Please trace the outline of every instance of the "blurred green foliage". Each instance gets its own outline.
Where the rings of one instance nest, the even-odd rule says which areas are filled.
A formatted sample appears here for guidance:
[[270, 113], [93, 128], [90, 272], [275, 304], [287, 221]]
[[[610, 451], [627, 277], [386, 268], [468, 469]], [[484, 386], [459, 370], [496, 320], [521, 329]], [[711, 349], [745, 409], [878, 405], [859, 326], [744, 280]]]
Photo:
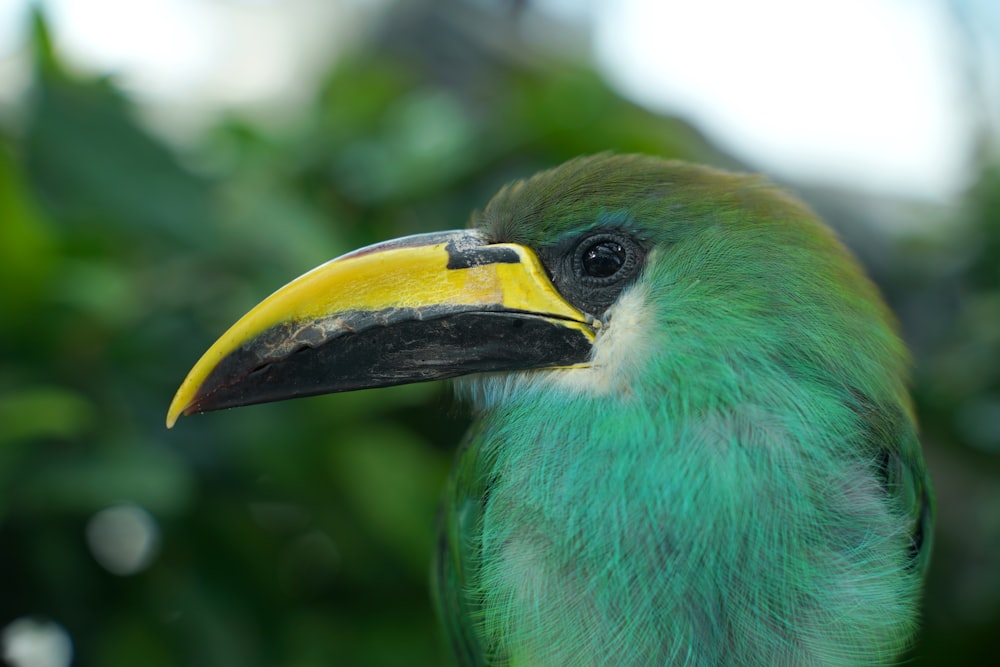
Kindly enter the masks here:
[[[138, 123], [134, 107], [110, 81], [77, 78], [60, 65], [39, 18], [35, 30], [35, 75], [24, 126], [0, 129], [0, 591], [0, 625], [33, 613], [61, 623], [72, 636], [77, 665], [287, 666], [447, 664], [426, 591], [438, 495], [465, 422], [440, 383], [302, 400], [186, 419], [169, 433], [162, 424], [169, 399], [190, 366], [222, 330], [274, 288], [322, 261], [352, 248], [404, 234], [460, 227], [500, 184], [579, 154], [604, 150], [637, 151], [734, 166], [688, 126], [624, 103], [588, 68], [544, 58], [512, 58], [484, 48], [458, 63], [411, 49], [396, 24], [365, 50], [335, 64], [309, 113], [295, 126], [269, 130], [235, 117], [219, 123], [196, 146], [177, 152]], [[965, 208], [935, 236], [903, 239], [873, 266], [917, 353], [916, 394], [940, 504], [937, 544], [927, 603], [927, 623], [915, 664], [986, 664], [1000, 620], [1000, 170], [985, 166]], [[126, 502], [151, 512], [161, 533], [150, 567], [128, 577], [112, 574], [94, 559], [85, 535], [93, 513]], [[453, 37], [443, 32], [420, 37], [433, 43]]]

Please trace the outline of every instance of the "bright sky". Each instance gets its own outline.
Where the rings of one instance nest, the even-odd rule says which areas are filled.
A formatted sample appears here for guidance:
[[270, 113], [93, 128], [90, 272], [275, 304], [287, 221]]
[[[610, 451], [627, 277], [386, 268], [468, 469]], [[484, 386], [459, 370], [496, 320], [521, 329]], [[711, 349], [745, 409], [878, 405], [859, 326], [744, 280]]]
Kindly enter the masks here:
[[[598, 66], [621, 93], [653, 109], [680, 114], [749, 164], [783, 178], [827, 182], [881, 192], [941, 200], [955, 196], [965, 183], [970, 134], [953, 27], [943, 10], [944, 0], [649, 0], [537, 0], [544, 11], [572, 15], [590, 24]], [[142, 0], [45, 0], [58, 47], [85, 71], [114, 72], [131, 94], [153, 106], [263, 105], [308, 97], [308, 83], [318, 77], [331, 53], [346, 47], [364, 31], [355, 29], [387, 5], [386, 0], [364, 3], [348, 0]], [[28, 0], [0, 0], [0, 98], [11, 80]], [[995, 0], [956, 0], [961, 3], [1000, 6]]]
[[965, 116], [951, 25], [940, 4], [922, 0], [707, 0], [691, 1], [627, 0], [603, 3], [596, 22], [598, 60], [624, 93], [653, 108], [681, 113], [746, 161], [787, 177], [826, 180], [876, 190], [945, 197], [962, 186], [969, 152], [969, 119]]

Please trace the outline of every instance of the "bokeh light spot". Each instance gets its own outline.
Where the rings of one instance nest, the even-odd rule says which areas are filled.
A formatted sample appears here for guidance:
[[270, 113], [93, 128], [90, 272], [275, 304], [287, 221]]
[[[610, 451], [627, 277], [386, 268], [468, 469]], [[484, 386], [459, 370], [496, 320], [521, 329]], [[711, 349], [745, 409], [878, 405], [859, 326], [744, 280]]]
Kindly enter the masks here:
[[22, 617], [13, 621], [4, 628], [0, 637], [2, 643], [4, 660], [13, 667], [70, 667], [73, 655], [72, 641], [68, 632], [61, 626], [55, 622], [27, 617]]
[[124, 504], [107, 508], [96, 513], [87, 524], [86, 533], [88, 545], [94, 557], [102, 567], [114, 574], [122, 576], [134, 575], [148, 567], [158, 551], [160, 538], [158, 525], [153, 517], [143, 508], [130, 504]]

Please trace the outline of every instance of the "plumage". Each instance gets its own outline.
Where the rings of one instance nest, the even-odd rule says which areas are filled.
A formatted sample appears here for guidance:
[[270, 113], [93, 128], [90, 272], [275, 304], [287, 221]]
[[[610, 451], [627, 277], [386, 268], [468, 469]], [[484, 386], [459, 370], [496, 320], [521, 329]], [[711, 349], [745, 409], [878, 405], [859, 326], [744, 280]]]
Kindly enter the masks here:
[[[474, 239], [486, 248], [525, 247], [537, 256], [553, 289], [582, 315], [546, 316], [548, 325], [587, 330], [587, 355], [516, 366], [508, 361], [449, 366], [432, 377], [458, 376], [458, 391], [477, 417], [461, 448], [445, 496], [434, 584], [439, 611], [461, 665], [875, 665], [895, 662], [913, 639], [930, 543], [931, 495], [906, 386], [908, 359], [886, 307], [854, 259], [805, 206], [760, 178], [643, 156], [603, 154], [579, 159], [503, 188], [472, 222]], [[208, 365], [193, 389], [176, 399], [170, 414], [214, 409], [215, 386], [244, 384], [244, 379], [214, 380]], [[407, 351], [410, 366], [426, 365], [441, 349]], [[514, 310], [490, 304], [476, 312], [514, 318]], [[298, 345], [298, 349], [344, 344], [327, 338]], [[224, 405], [275, 399], [273, 395], [238, 399]], [[491, 257], [482, 264], [497, 267], [516, 260]], [[314, 385], [324, 391], [345, 389], [327, 381]], [[232, 356], [239, 339], [219, 352]]]

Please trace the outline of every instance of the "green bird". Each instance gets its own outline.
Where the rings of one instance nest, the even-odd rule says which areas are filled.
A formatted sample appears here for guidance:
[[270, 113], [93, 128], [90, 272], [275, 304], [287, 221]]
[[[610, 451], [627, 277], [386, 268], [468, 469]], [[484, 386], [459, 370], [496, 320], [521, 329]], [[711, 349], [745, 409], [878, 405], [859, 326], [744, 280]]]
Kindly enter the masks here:
[[445, 494], [434, 579], [437, 607], [461, 665], [551, 666], [610, 665], [869, 665], [893, 663], [913, 639], [931, 540], [931, 493], [907, 388], [908, 358], [887, 308], [853, 257], [804, 205], [760, 178], [639, 155], [600, 155], [578, 159], [502, 188], [465, 230], [411, 236], [358, 250], [322, 265], [277, 291], [236, 323], [194, 366], [169, 408], [168, 425], [184, 414], [306, 395], [456, 377], [458, 394], [470, 403], [477, 419], [460, 450]]

